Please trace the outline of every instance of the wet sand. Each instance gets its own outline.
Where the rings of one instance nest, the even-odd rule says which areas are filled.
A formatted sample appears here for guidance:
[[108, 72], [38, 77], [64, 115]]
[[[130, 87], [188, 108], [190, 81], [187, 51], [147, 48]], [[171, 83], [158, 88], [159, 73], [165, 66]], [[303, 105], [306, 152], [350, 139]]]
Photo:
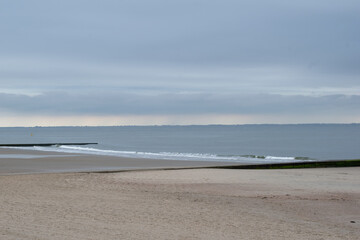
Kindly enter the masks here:
[[0, 176], [0, 240], [23, 239], [151, 239], [328, 239], [358, 239], [360, 231], [360, 167], [346, 168], [267, 170], [198, 169], [188, 170], [173, 170], [108, 173], [33, 174]]
[[58, 152], [49, 152], [29, 150], [10, 149], [6, 148], [0, 148], [0, 175], [19, 174], [42, 173], [54, 173], [77, 172], [115, 171], [128, 170], [164, 169], [169, 168], [187, 168], [213, 166], [226, 166], [233, 165], [235, 164], [230, 162], [200, 161], [187, 161], [167, 160], [151, 159], [131, 158], [107, 156], [79, 154], [70, 154]]

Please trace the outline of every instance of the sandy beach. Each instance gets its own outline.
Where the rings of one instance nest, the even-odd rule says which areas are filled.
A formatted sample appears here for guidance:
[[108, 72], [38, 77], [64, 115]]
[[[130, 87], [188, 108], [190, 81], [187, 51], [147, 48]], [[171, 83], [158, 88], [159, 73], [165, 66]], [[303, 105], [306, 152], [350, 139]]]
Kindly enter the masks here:
[[12, 175], [0, 176], [0, 240], [19, 239], [176, 239], [358, 239], [360, 231], [360, 167], [348, 168], [271, 170], [207, 169], [142, 171], [110, 173], [71, 173]]

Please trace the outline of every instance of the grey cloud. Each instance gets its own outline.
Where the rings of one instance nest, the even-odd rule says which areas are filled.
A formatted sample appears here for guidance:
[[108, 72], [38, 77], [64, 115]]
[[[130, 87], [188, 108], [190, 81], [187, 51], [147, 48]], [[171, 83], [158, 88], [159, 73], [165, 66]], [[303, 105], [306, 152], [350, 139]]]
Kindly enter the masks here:
[[174, 1], [160, 0], [148, 1], [114, 0], [100, 1], [90, 0], [64, 1], [46, 0], [14, 0], [2, 2], [0, 10], [0, 109], [5, 112], [23, 112], [41, 114], [177, 114], [208, 113], [231, 114], [235, 113], [250, 114], [295, 114], [299, 113], [310, 114], [317, 113], [346, 114], [350, 117], [359, 113], [360, 64], [360, 2], [356, 0], [282, 1], [188, 0]]
[[289, 65], [241, 66], [236, 67], [228, 66], [196, 66], [147, 64], [108, 64], [84, 61], [72, 61], [36, 58], [32, 59], [8, 58], [0, 57], [0, 70], [1, 88], [12, 89], [27, 89], [38, 92], [61, 90], [73, 93], [83, 93], [91, 91], [144, 91], [177, 93], [181, 92], [224, 93], [262, 93], [303, 94], [310, 90], [316, 94], [330, 94], [322, 89], [336, 89], [330, 93], [346, 94], [357, 91], [360, 87], [359, 77], [355, 74], [344, 74], [320, 73], [307, 68]]
[[106, 62], [150, 62], [182, 64], [217, 65], [233, 65], [299, 64], [324, 71], [354, 73], [359, 74], [358, 62], [360, 53], [358, 23], [360, 19], [360, 3], [356, 1], [305, 1], [288, 3], [283, 1], [159, 1], [79, 1], [51, 1], [40, 0], [36, 1], [9, 1], [0, 12], [0, 30], [4, 33], [1, 40], [0, 51], [4, 54], [24, 54], [83, 58]]
[[33, 114], [76, 115], [88, 114], [97, 115], [138, 114], [138, 115], [149, 114], [266, 114], [302, 114], [307, 115], [315, 113], [338, 114], [359, 114], [360, 96], [331, 95], [322, 97], [300, 96], [288, 96], [261, 94], [249, 95], [200, 94], [171, 94], [149, 95], [142, 95], [122, 93], [114, 94], [97, 94], [73, 95], [61, 92], [49, 93], [31, 97], [22, 95], [8, 94], [0, 94], [0, 109], [9, 112], [25, 112]]

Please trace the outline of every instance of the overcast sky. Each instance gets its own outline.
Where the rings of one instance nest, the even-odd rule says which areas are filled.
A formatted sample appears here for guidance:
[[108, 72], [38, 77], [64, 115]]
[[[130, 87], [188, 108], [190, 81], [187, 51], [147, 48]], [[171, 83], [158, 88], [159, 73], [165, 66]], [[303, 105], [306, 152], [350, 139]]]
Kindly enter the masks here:
[[341, 123], [360, 122], [360, 0], [306, 0], [296, 1], [274, 0], [236, 0], [84, 0], [0, 0], [0, 126], [97, 125], [200, 124], [289, 123]]

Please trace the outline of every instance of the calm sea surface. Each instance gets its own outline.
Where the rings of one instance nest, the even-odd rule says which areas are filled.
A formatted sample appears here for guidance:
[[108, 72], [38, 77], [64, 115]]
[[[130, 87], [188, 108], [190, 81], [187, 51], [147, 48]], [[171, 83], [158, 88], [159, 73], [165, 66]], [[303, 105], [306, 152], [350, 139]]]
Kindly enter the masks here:
[[244, 162], [289, 162], [303, 160], [320, 160], [353, 159], [360, 159], [360, 124], [305, 124], [303, 125], [236, 125], [228, 126], [222, 125], [200, 126], [135, 126], [105, 127], [45, 127], [23, 128], [0, 128], [0, 144], [41, 143], [84, 142], [97, 142], [97, 145], [77, 146], [35, 147], [29, 148], [44, 151], [57, 151], [69, 153], [82, 153], [143, 158], [219, 161]]

